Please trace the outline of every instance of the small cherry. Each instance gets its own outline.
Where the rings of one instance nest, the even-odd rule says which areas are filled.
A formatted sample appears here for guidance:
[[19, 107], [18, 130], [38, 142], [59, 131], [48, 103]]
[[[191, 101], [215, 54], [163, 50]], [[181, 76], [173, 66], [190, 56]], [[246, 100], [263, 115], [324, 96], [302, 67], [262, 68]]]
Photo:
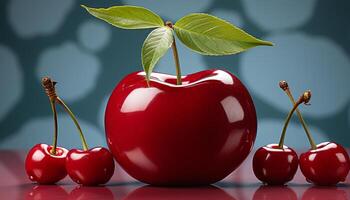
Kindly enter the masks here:
[[[304, 119], [298, 109], [297, 111], [298, 117], [303, 126], [309, 140], [311, 146], [310, 150], [300, 155], [300, 168], [307, 181], [316, 185], [335, 185], [340, 182], [345, 181], [346, 177], [349, 172], [350, 168], [350, 161], [349, 156], [345, 149], [340, 145], [333, 142], [325, 142], [317, 145], [316, 146]], [[280, 86], [286, 93], [290, 99], [292, 103], [294, 103], [294, 99], [288, 85], [286, 81], [281, 81]]]
[[279, 144], [270, 144], [265, 146], [258, 149], [254, 155], [253, 160], [253, 170], [256, 177], [261, 181], [266, 184], [273, 185], [282, 185], [292, 180], [297, 170], [298, 166], [298, 157], [296, 153], [293, 149], [288, 147], [284, 145], [284, 140], [287, 128], [291, 118], [294, 112], [300, 104], [304, 103], [304, 104], [308, 103], [311, 97], [311, 91], [307, 91], [303, 93], [290, 111], [286, 119], [282, 132]]
[[109, 150], [103, 147], [96, 147], [89, 149], [85, 139], [84, 135], [80, 126], [75, 116], [68, 106], [64, 102], [59, 96], [57, 99], [58, 103], [63, 106], [63, 107], [72, 119], [77, 128], [79, 132], [80, 136], [82, 142], [83, 150], [77, 149], [71, 149], [68, 153], [66, 157], [66, 169], [70, 178], [75, 182], [79, 184], [86, 185], [95, 185], [104, 184], [108, 182], [112, 176], [114, 172], [115, 166], [113, 157]]
[[349, 172], [350, 166], [349, 156], [345, 149], [340, 145], [333, 142], [323, 142], [325, 143], [318, 144], [315, 149], [311, 149], [308, 151], [300, 155], [300, 167], [303, 174], [306, 178], [308, 182], [313, 183], [316, 185], [324, 185], [326, 186], [335, 185], [340, 182], [344, 182]]
[[70, 150], [67, 156], [66, 163], [66, 167], [68, 174], [72, 180], [79, 184], [86, 185], [98, 185], [107, 183], [110, 179], [114, 173], [114, 169], [115, 167], [113, 157], [109, 150], [105, 148], [101, 147], [97, 147], [90, 149], [83, 149], [85, 150], [74, 149]]
[[[26, 172], [28, 176], [31, 181], [36, 182], [40, 184], [54, 184], [64, 178], [67, 174], [65, 167], [65, 161], [68, 150], [64, 148], [60, 147], [55, 147], [50, 145], [44, 144], [36, 144], [28, 153], [25, 162], [25, 166]], [[53, 151], [54, 147], [56, 149], [54, 154]]]
[[53, 184], [59, 181], [64, 178], [67, 174], [65, 167], [65, 161], [68, 150], [61, 147], [57, 147], [58, 128], [57, 121], [57, 115], [55, 101], [56, 98], [54, 85], [57, 84], [47, 77], [42, 78], [42, 85], [44, 88], [47, 95], [48, 95], [53, 113], [54, 123], [54, 130], [53, 145], [42, 144], [38, 144], [33, 147], [28, 153], [25, 162], [25, 166], [26, 172], [28, 176], [31, 181], [36, 182], [40, 184]]

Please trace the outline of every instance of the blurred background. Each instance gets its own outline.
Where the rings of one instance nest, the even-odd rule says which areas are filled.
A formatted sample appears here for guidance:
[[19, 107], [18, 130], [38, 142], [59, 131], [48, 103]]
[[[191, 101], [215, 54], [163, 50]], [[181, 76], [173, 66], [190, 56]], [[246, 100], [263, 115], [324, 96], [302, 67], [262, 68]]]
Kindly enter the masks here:
[[[278, 81], [283, 79], [288, 81], [294, 95], [297, 96], [307, 88], [313, 91], [312, 105], [301, 108], [317, 143], [330, 140], [350, 146], [350, 94], [348, 78], [350, 74], [350, 29], [349, 25], [350, 11], [350, 2], [345, 0], [332, 1], [302, 0], [243, 0], [239, 1], [225, 0], [169, 0], [147, 1], [136, 0], [110, 1], [36, 0], [1, 0], [0, 5], [0, 148], [5, 149], [23, 148], [28, 149], [36, 143], [51, 143], [53, 128], [52, 116], [48, 100], [40, 84], [40, 78], [48, 74], [58, 82], [57, 89], [59, 94], [68, 104], [78, 117], [90, 146], [105, 144], [103, 119], [106, 102], [113, 88], [125, 75], [142, 69], [140, 54], [142, 44], [150, 30], [120, 30], [94, 18], [78, 5], [83, 4], [93, 7], [105, 7], [124, 4], [144, 6], [161, 15], [163, 19], [175, 21], [189, 12], [203, 12], [210, 13], [228, 21], [258, 37], [274, 42], [275, 47], [259, 47], [237, 55], [218, 57], [202, 56], [192, 52], [178, 42], [181, 66], [184, 74], [212, 68], [226, 69], [237, 75], [252, 94], [258, 114], [258, 134], [255, 148], [268, 143], [277, 142], [286, 116], [291, 107], [289, 100], [278, 86]], [[59, 144], [68, 148], [80, 146], [80, 141], [73, 123], [63, 110], [59, 109]], [[285, 144], [298, 148], [308, 148], [308, 142], [303, 130], [295, 117], [289, 127]], [[174, 64], [170, 52], [159, 63], [155, 71], [175, 74]]]

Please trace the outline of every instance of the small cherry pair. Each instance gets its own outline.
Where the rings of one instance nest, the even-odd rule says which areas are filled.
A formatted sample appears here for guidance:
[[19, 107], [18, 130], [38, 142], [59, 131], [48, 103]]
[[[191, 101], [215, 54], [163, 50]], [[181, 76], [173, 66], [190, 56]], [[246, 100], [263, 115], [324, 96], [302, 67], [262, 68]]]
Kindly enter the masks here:
[[[41, 144], [35, 145], [28, 153], [25, 162], [25, 169], [30, 180], [42, 184], [53, 184], [63, 179], [68, 174], [72, 180], [79, 184], [86, 185], [98, 185], [107, 183], [113, 175], [115, 166], [112, 154], [106, 148], [100, 147], [96, 147], [89, 150], [78, 121], [73, 113], [60, 97], [57, 96], [55, 89], [56, 82], [45, 76], [42, 80], [42, 84], [50, 100], [50, 104], [53, 112], [54, 124], [54, 134], [53, 145]], [[69, 151], [62, 147], [57, 146], [58, 129], [56, 105], [56, 102], [62, 106], [72, 119], [76, 126], [80, 134], [80, 137], [82, 142], [83, 150], [73, 149]]]
[[[307, 91], [303, 93], [296, 103], [286, 81], [280, 81], [280, 86], [288, 96], [294, 105], [287, 117], [281, 136], [279, 144], [270, 144], [257, 150], [253, 158], [253, 170], [256, 177], [264, 183], [271, 185], [282, 185], [292, 180], [296, 172], [299, 164], [303, 174], [308, 182], [318, 185], [334, 185], [345, 180], [350, 168], [350, 161], [349, 156], [346, 151], [341, 145], [331, 142], [325, 142], [318, 145], [315, 145], [309, 130], [300, 112], [297, 108], [301, 103], [307, 104], [310, 100], [311, 96], [311, 92]], [[305, 131], [311, 146], [310, 150], [300, 155], [300, 161], [296, 153], [293, 149], [283, 145], [287, 126], [295, 110]]]

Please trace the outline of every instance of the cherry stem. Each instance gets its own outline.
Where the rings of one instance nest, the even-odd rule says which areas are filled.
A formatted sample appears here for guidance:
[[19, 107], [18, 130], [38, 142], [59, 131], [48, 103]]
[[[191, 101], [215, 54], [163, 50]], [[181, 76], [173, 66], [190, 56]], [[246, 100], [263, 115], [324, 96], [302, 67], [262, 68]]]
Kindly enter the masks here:
[[[298, 117], [308, 138], [309, 142], [311, 146], [311, 150], [312, 148], [313, 150], [317, 148], [317, 147], [313, 139], [309, 129], [301, 113], [297, 107], [296, 112]], [[284, 91], [286, 92], [286, 93], [293, 104], [295, 104], [295, 101], [289, 89], [288, 89]]]
[[53, 145], [52, 145], [53, 147], [50, 152], [51, 154], [56, 155], [57, 142], [58, 134], [58, 125], [57, 114], [55, 102], [55, 99], [50, 99], [50, 103], [53, 114], [54, 124], [54, 130]]
[[58, 102], [59, 102], [61, 106], [62, 105], [65, 110], [69, 115], [73, 121], [79, 132], [81, 141], [82, 141], [83, 150], [86, 151], [88, 150], [88, 146], [85, 139], [84, 135], [80, 126], [77, 120], [77, 119], [73, 113], [60, 97], [58, 97], [56, 98]]
[[299, 101], [295, 103], [293, 107], [290, 111], [285, 121], [285, 122], [282, 132], [281, 137], [279, 143], [279, 148], [283, 149], [283, 146], [286, 133], [287, 128], [291, 118], [294, 112], [297, 108], [297, 107], [303, 102]]
[[[173, 34], [173, 39], [172, 48], [173, 56], [175, 64], [176, 70], [177, 81], [177, 85], [182, 85], [182, 80], [180, 64], [179, 59], [176, 43], [175, 37]], [[173, 25], [172, 22], [168, 21], [165, 23], [167, 24], [165, 25], [172, 29], [173, 29]]]
[[[283, 147], [286, 131], [289, 123], [294, 112], [301, 103], [307, 104], [310, 101], [311, 97], [311, 91], [307, 90], [302, 94], [293, 106], [293, 107], [290, 111], [285, 121], [284, 127], [283, 128], [281, 136], [279, 143], [279, 148], [283, 149]], [[280, 85], [281, 87], [281, 84]]]
[[[308, 138], [310, 145], [313, 150], [317, 148], [317, 147], [313, 139], [309, 129], [301, 113], [298, 108], [296, 109], [297, 115], [298, 117]], [[295, 104], [295, 100], [291, 92], [287, 82], [285, 81], [280, 81], [279, 84], [281, 89], [286, 93], [290, 100], [293, 104], [293, 105]]]

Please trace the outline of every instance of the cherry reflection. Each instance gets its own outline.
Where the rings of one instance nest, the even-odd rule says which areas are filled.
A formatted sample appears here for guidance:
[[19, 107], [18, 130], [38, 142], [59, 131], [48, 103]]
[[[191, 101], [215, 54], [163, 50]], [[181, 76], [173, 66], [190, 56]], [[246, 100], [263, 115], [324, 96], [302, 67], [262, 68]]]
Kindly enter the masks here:
[[348, 187], [344, 188], [340, 187], [319, 187], [316, 186], [309, 188], [304, 192], [302, 196], [302, 200], [328, 200], [332, 199], [337, 200], [347, 200], [350, 198], [349, 197], [345, 190], [349, 190], [349, 188]]
[[262, 186], [257, 190], [255, 192], [253, 198], [253, 200], [297, 200], [297, 196], [294, 190], [293, 190], [287, 186]]
[[34, 185], [25, 195], [25, 199], [28, 200], [47, 200], [66, 199], [68, 196], [68, 194], [64, 188], [58, 185]]
[[114, 196], [112, 192], [109, 188], [103, 186], [95, 187], [78, 186], [75, 188], [69, 193], [68, 200], [89, 200], [94, 199], [113, 200], [114, 198]]
[[190, 188], [192, 187], [186, 188], [178, 188], [174, 187], [170, 188], [145, 186], [139, 188], [128, 194], [125, 200], [138, 200], [143, 199], [162, 200], [166, 199], [167, 200], [173, 200], [177, 199], [186, 200], [204, 200], [202, 199], [209, 200], [236, 200], [223, 190], [213, 186], [204, 187]]

